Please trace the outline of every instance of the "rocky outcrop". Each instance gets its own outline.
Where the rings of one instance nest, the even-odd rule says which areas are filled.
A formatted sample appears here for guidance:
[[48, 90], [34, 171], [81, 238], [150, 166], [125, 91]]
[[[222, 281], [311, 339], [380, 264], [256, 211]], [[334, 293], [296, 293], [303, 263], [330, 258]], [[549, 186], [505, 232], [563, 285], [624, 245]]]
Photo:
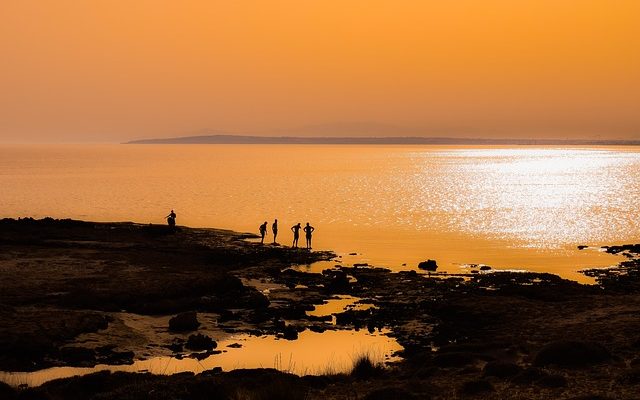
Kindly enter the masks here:
[[197, 330], [200, 324], [197, 318], [197, 313], [192, 311], [188, 312], [181, 313], [173, 317], [169, 321], [169, 330], [175, 332], [187, 332]]

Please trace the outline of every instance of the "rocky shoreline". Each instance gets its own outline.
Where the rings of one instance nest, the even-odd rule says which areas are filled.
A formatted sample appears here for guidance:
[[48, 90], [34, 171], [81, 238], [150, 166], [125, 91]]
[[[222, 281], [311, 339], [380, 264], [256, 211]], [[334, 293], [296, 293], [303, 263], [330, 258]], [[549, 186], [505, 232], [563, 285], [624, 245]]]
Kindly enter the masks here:
[[[102, 372], [82, 377], [53, 381], [36, 388], [12, 388], [0, 385], [0, 396], [27, 398], [204, 398], [205, 393], [219, 393], [218, 398], [367, 399], [424, 398], [441, 399], [479, 396], [498, 399], [581, 398], [635, 399], [640, 388], [640, 266], [638, 245], [610, 246], [606, 251], [628, 255], [616, 269], [584, 271], [597, 279], [598, 285], [583, 285], [548, 274], [489, 271], [461, 276], [429, 275], [414, 271], [396, 272], [368, 266], [336, 266], [317, 274], [300, 272], [292, 266], [336, 259], [334, 254], [251, 243], [252, 235], [213, 229], [178, 228], [128, 223], [97, 223], [67, 220], [0, 220], [0, 321], [0, 371], [29, 371], [55, 366], [91, 366], [99, 363], [116, 364], [155, 354], [189, 355], [193, 352], [213, 355], [216, 339], [198, 333], [201, 314], [214, 315], [210, 327], [225, 333], [243, 332], [295, 340], [301, 332], [340, 329], [388, 330], [402, 347], [402, 362], [385, 367], [363, 362], [350, 373], [300, 377], [277, 370], [207, 371], [197, 375], [187, 373], [167, 376]], [[120, 319], [126, 314], [166, 316], [167, 329], [173, 316], [172, 334], [148, 336], [127, 329]], [[338, 295], [353, 296], [374, 307], [337, 312], [334, 326], [325, 318], [307, 314], [317, 306]], [[268, 292], [259, 290], [260, 283], [273, 286]]]

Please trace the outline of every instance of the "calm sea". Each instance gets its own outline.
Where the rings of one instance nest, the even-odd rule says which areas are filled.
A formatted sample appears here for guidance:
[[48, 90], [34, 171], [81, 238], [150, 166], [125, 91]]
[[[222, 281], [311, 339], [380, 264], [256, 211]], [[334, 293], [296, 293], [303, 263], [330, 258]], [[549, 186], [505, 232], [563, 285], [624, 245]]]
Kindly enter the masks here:
[[[171, 208], [176, 210], [179, 225], [216, 227], [255, 232], [263, 221], [280, 220], [279, 243], [290, 244], [292, 224], [310, 222], [315, 228], [314, 249], [331, 249], [345, 255], [345, 260], [365, 262], [394, 269], [415, 268], [417, 262], [429, 258], [436, 259], [441, 268], [451, 272], [464, 270], [465, 264], [486, 264], [499, 269], [522, 269], [553, 272], [569, 278], [584, 280], [576, 271], [586, 267], [614, 265], [619, 259], [592, 249], [576, 251], [577, 244], [598, 245], [640, 242], [640, 149], [635, 147], [486, 147], [424, 146], [161, 145], [1, 145], [0, 150], [0, 217], [47, 216], [102, 221], [126, 221], [162, 223]], [[347, 258], [354, 251], [358, 256]]]

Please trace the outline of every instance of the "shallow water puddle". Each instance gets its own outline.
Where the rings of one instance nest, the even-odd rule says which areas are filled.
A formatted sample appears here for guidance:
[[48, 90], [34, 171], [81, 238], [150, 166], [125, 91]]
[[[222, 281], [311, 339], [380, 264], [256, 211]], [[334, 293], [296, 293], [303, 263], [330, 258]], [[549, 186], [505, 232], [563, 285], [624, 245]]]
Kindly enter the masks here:
[[328, 270], [335, 269], [341, 267], [340, 261], [331, 260], [329, 261], [318, 261], [308, 264], [300, 264], [291, 266], [291, 270], [292, 269], [298, 272], [309, 273], [316, 273], [321, 274], [325, 270], [330, 269]]
[[360, 298], [346, 295], [342, 295], [326, 300], [322, 305], [316, 305], [314, 310], [308, 311], [305, 313], [308, 315], [317, 317], [332, 316], [332, 324], [336, 324], [336, 318], [334, 314], [337, 314], [349, 310], [361, 311], [362, 310], [366, 310], [376, 307], [372, 304], [368, 303], [358, 303], [362, 300]]
[[[225, 371], [244, 368], [274, 368], [299, 375], [316, 374], [348, 372], [359, 355], [367, 355], [374, 361], [387, 362], [400, 361], [394, 354], [403, 349], [394, 339], [386, 335], [390, 332], [386, 330], [370, 334], [364, 330], [357, 331], [341, 330], [318, 333], [307, 330], [299, 334], [299, 340], [290, 341], [268, 336], [257, 337], [244, 334], [233, 336], [219, 342], [217, 350], [223, 350], [222, 354], [214, 354], [202, 360], [191, 358], [158, 357], [137, 361], [130, 365], [100, 365], [90, 368], [66, 367], [57, 367], [31, 372], [0, 372], [0, 381], [13, 386], [23, 385], [38, 386], [50, 380], [88, 374], [100, 371], [150, 372], [156, 374], [168, 375], [183, 372], [199, 373], [219, 366]], [[239, 343], [241, 347], [228, 347]]]

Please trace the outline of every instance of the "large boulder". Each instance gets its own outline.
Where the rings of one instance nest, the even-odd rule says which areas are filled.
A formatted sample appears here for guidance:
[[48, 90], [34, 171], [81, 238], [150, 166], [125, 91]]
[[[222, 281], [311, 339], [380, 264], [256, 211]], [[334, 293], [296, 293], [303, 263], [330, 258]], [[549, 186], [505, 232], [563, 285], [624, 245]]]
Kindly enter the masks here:
[[176, 332], [187, 332], [192, 331], [198, 329], [200, 324], [197, 318], [197, 313], [192, 311], [188, 312], [181, 313], [173, 317], [169, 321], [169, 330]]
[[604, 363], [611, 359], [611, 355], [607, 349], [598, 343], [567, 340], [553, 342], [546, 345], [539, 351], [534, 360], [534, 365], [541, 366], [555, 365], [561, 367], [585, 367], [591, 365]]
[[427, 271], [434, 272], [436, 271], [438, 267], [436, 261], [431, 259], [427, 260], [419, 263], [418, 266], [419, 269]]

